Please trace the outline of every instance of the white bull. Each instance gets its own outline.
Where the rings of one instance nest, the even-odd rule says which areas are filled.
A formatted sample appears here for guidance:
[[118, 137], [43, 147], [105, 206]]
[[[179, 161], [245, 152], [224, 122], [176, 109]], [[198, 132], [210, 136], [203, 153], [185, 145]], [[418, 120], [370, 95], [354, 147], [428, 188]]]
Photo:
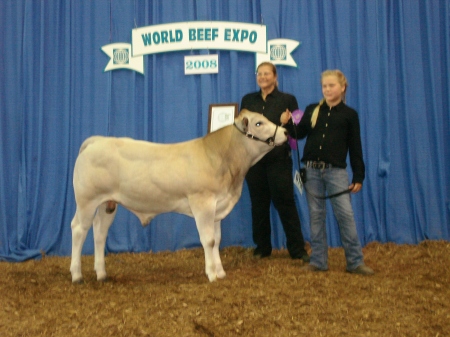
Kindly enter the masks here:
[[120, 204], [136, 215], [145, 227], [157, 214], [175, 212], [194, 217], [205, 256], [205, 270], [210, 282], [225, 276], [219, 253], [221, 234], [220, 221], [228, 215], [241, 196], [244, 178], [249, 169], [276, 145], [280, 145], [287, 140], [285, 129], [272, 123], [261, 114], [243, 110], [235, 120], [234, 125], [227, 126], [203, 137], [184, 142], [172, 144], [160, 144], [124, 138], [94, 136], [84, 140], [75, 163], [73, 181], [76, 204], [76, 212], [71, 224], [72, 232], [72, 256], [70, 269], [73, 282], [82, 282], [81, 261], [81, 251], [89, 229], [93, 225], [95, 252], [95, 261], [94, 266], [99, 282], [106, 279], [104, 252], [108, 229], [113, 221], [117, 210], [116, 204]]

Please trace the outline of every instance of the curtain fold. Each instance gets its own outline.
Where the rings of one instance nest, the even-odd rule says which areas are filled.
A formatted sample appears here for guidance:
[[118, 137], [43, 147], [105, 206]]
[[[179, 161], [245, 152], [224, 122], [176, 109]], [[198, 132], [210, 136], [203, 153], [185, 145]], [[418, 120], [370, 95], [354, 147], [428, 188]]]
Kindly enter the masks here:
[[[217, 50], [178, 51], [144, 56], [144, 75], [128, 70], [104, 71], [109, 57], [100, 49], [104, 45], [117, 42], [131, 43], [132, 28], [167, 23], [189, 21], [227, 21], [266, 24], [268, 39], [285, 38], [301, 42], [292, 55], [298, 67], [278, 66], [280, 90], [295, 94], [301, 109], [321, 98], [320, 74], [325, 69], [340, 68], [349, 80], [347, 104], [359, 111], [366, 175], [362, 191], [352, 197], [358, 231], [363, 245], [373, 241], [415, 244], [426, 239], [450, 239], [450, 113], [450, 0], [423, 0], [367, 1], [335, 0], [318, 1], [298, 0], [226, 0], [169, 0], [165, 1], [135, 0], [118, 1], [106, 0], [84, 2], [19, 0], [0, 2], [0, 163], [0, 261], [21, 261], [46, 254], [68, 256], [71, 251], [71, 220], [76, 208], [72, 185], [73, 168], [81, 142], [91, 135], [123, 136], [163, 143], [179, 142], [206, 135], [209, 103], [240, 102], [243, 95], [257, 89], [254, 73], [256, 64], [254, 53]], [[132, 213], [120, 208], [108, 236], [106, 248], [108, 252], [130, 252], [175, 250], [200, 246], [194, 219], [172, 213], [157, 216], [150, 225], [143, 227]], [[246, 183], [237, 205], [222, 223], [222, 246], [252, 246], [250, 202]], [[219, 54], [219, 74], [184, 75], [184, 55]], [[305, 238], [309, 240], [309, 218], [305, 196], [296, 192], [296, 200]], [[327, 233], [330, 246], [341, 246], [338, 227], [328, 204]], [[274, 248], [284, 248], [286, 239], [277, 213], [272, 209]], [[84, 254], [93, 254], [93, 239], [91, 230], [83, 249]], [[298, 168], [296, 155], [293, 151], [294, 170]], [[300, 153], [305, 141], [299, 141]]]

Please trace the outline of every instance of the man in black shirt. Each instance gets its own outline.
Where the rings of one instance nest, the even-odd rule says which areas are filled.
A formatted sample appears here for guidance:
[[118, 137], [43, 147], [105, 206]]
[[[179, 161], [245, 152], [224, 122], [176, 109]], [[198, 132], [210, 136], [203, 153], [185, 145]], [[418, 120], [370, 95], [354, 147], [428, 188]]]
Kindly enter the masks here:
[[[252, 221], [253, 239], [256, 246], [254, 256], [262, 258], [270, 256], [272, 251], [270, 213], [270, 204], [273, 203], [279, 214], [287, 240], [287, 248], [291, 257], [295, 259], [301, 259], [305, 262], [309, 262], [309, 257], [305, 249], [305, 244], [301, 229], [300, 221], [295, 203], [292, 173], [292, 160], [289, 145], [285, 143], [281, 146], [277, 147], [264, 156], [258, 163], [251, 167], [246, 177], [247, 184], [249, 189], [252, 207]], [[297, 99], [292, 95], [279, 91], [277, 87], [277, 79], [276, 68], [272, 63], [264, 62], [257, 67], [257, 81], [261, 90], [244, 96], [241, 103], [241, 110], [245, 108], [252, 111], [261, 113], [275, 124], [280, 124], [280, 117], [283, 112], [298, 109]]]

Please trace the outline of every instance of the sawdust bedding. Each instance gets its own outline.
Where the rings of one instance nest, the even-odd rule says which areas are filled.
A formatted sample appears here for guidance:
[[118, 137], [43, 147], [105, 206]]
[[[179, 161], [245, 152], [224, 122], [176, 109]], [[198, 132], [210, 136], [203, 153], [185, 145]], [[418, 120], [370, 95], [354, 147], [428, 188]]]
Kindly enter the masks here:
[[365, 260], [377, 273], [373, 276], [352, 275], [345, 272], [345, 260], [342, 248], [331, 248], [329, 252], [330, 270], [325, 273], [301, 272], [302, 262], [290, 259], [286, 250], [275, 250], [271, 258], [259, 260], [253, 258], [251, 248], [229, 247], [220, 251], [227, 275], [225, 279], [210, 284], [204, 272], [204, 254], [201, 248], [174, 252], [109, 254], [106, 258], [108, 282], [97, 282], [93, 266], [93, 256], [82, 256], [84, 284], [72, 284], [69, 269], [70, 257], [50, 257], [19, 263], [0, 262], [0, 336], [190, 336], [450, 336], [450, 243], [446, 241], [425, 241], [418, 245], [404, 245], [372, 243], [364, 248]]

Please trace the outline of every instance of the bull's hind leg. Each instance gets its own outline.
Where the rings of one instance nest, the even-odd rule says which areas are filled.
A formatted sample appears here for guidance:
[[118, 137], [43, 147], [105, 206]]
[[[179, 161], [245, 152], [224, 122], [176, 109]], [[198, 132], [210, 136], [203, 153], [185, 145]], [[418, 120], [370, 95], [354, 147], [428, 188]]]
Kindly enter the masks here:
[[81, 258], [82, 248], [86, 238], [89, 229], [92, 225], [92, 221], [95, 213], [96, 207], [91, 205], [82, 208], [77, 205], [77, 209], [73, 219], [71, 223], [72, 235], [72, 251], [71, 264], [70, 269], [72, 277], [72, 282], [77, 283], [82, 281]]
[[94, 268], [96, 272], [98, 281], [105, 281], [107, 277], [105, 266], [105, 247], [107, 235], [109, 229], [115, 217], [117, 210], [117, 204], [111, 200], [100, 205], [94, 218], [93, 225], [93, 231], [95, 247], [95, 257]]

